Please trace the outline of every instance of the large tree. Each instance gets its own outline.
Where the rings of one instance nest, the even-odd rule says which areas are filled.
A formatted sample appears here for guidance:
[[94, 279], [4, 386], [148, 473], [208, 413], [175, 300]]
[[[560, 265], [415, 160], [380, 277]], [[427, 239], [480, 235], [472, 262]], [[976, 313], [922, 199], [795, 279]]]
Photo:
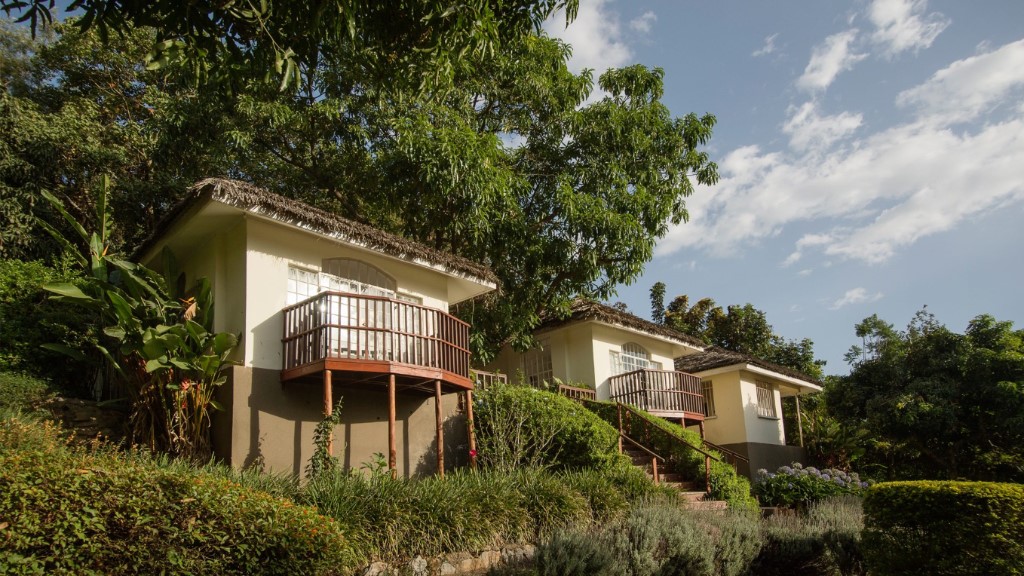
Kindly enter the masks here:
[[[406, 62], [385, 59], [368, 66], [365, 53], [327, 49], [300, 63], [294, 90], [280, 91], [277, 80], [251, 76], [236, 85], [231, 99], [216, 91], [197, 91], [184, 79], [189, 72], [175, 68], [145, 69], [144, 54], [154, 33], [135, 29], [104, 44], [95, 30], [82, 34], [64, 27], [55, 42], [27, 50], [32, 69], [53, 46], [76, 57], [51, 59], [45, 81], [12, 81], [7, 96], [39, 111], [38, 124], [49, 126], [72, 111], [71, 102], [102, 115], [84, 129], [63, 127], [47, 146], [54, 148], [91, 132], [98, 135], [72, 151], [116, 152], [116, 162], [68, 162], [75, 154], [35, 155], [35, 116], [16, 116], [24, 135], [10, 155], [41, 178], [21, 178], [19, 187], [51, 187], [73, 205], [88, 177], [82, 166], [113, 173], [122, 234], [129, 244], [142, 235], [191, 178], [225, 172], [329, 210], [486, 263], [498, 273], [503, 285], [497, 294], [461, 307], [457, 312], [476, 326], [474, 349], [482, 360], [506, 342], [525, 345], [542, 312], [565, 310], [574, 297], [609, 298], [618, 284], [636, 279], [668, 224], [686, 219], [684, 199], [692, 192], [691, 178], [706, 185], [717, 181], [716, 166], [700, 148], [709, 140], [715, 120], [711, 115], [674, 117], [662, 103], [662, 71], [636, 66], [604, 72], [597, 82], [606, 95], [590, 102], [594, 82], [591, 71], [573, 75], [566, 66], [571, 47], [538, 32], [504, 37], [501, 51], [470, 51], [452, 63], [448, 78], [427, 88], [405, 78]], [[108, 81], [107, 70], [124, 72]]]
[[704, 298], [691, 305], [688, 295], [678, 295], [666, 306], [664, 302], [667, 287], [659, 281], [650, 290], [652, 317], [655, 321], [701, 339], [708, 344], [757, 357], [767, 361], [798, 370], [818, 380], [822, 380], [825, 361], [814, 358], [813, 341], [809, 339], [793, 340], [787, 339], [775, 333], [764, 312], [749, 303], [742, 305], [729, 305], [724, 309], [711, 298]]
[[851, 372], [826, 390], [829, 411], [849, 426], [862, 426], [871, 432], [872, 440], [864, 462], [876, 465], [889, 477], [953, 478], [1024, 481], [1024, 330], [1014, 330], [1012, 324], [984, 314], [973, 319], [964, 333], [956, 333], [937, 321], [933, 315], [922, 309], [903, 331], [873, 315], [855, 327], [863, 345], [853, 347], [846, 357], [852, 366]]

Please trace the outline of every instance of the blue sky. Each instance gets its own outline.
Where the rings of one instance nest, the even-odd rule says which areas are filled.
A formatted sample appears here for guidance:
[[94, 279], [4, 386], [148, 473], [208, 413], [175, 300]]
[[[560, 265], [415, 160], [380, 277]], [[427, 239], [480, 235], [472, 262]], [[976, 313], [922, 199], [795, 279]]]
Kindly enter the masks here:
[[687, 203], [691, 222], [673, 228], [660, 243], [641, 280], [619, 290], [619, 298], [640, 316], [649, 316], [648, 290], [657, 280], [667, 283], [669, 296], [685, 293], [693, 300], [710, 295], [721, 305], [751, 303], [765, 312], [777, 332], [788, 338], [813, 338], [817, 355], [827, 361], [826, 373], [847, 373], [843, 355], [856, 341], [853, 325], [873, 313], [902, 328], [924, 304], [952, 329], [962, 331], [973, 316], [986, 312], [1024, 328], [1024, 230], [1024, 1], [1010, 0], [980, 2], [905, 0], [735, 2], [582, 0], [578, 19], [566, 29], [563, 19], [550, 21], [546, 30], [574, 45], [573, 68], [596, 70], [636, 63], [665, 69], [665, 104], [677, 115], [711, 112], [719, 119], [709, 150], [719, 165], [721, 180], [717, 186], [697, 189]]

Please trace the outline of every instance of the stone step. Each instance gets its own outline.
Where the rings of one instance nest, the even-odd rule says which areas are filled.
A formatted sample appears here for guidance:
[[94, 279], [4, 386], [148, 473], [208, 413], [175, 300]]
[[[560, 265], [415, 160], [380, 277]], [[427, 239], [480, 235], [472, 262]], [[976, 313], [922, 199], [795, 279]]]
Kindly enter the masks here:
[[706, 496], [706, 492], [702, 491], [680, 491], [680, 498], [684, 500], [692, 502], [696, 502], [703, 501], [705, 496]]
[[682, 503], [684, 507], [690, 510], [713, 511], [724, 511], [728, 509], [727, 502], [719, 500], [707, 500], [693, 501], [687, 500]]

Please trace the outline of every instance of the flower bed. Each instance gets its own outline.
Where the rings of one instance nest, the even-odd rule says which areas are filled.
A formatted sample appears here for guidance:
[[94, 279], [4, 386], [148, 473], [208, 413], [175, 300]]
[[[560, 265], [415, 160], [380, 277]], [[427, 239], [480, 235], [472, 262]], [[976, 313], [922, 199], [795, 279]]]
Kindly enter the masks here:
[[761, 468], [758, 472], [754, 486], [754, 492], [762, 506], [803, 506], [835, 496], [844, 495], [859, 495], [868, 487], [869, 483], [861, 480], [857, 473], [849, 473], [835, 469], [827, 469], [819, 470], [813, 467], [804, 467], [799, 463], [794, 463], [790, 466], [783, 466], [773, 473]]

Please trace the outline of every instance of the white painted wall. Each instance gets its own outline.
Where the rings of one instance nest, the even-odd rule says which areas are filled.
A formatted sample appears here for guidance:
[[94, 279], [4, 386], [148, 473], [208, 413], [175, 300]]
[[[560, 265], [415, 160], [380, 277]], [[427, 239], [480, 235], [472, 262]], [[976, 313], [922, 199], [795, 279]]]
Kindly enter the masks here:
[[660, 363], [663, 370], [674, 370], [674, 361], [672, 355], [675, 346], [671, 343], [654, 337], [636, 333], [613, 326], [595, 323], [591, 323], [592, 328], [592, 341], [594, 376], [593, 382], [596, 386], [598, 400], [608, 400], [610, 393], [608, 379], [615, 375], [612, 371], [611, 351], [620, 352], [623, 344], [633, 342], [645, 348], [650, 355], [652, 362]]
[[254, 367], [278, 370], [282, 369], [282, 353], [283, 309], [287, 302], [288, 266], [293, 265], [316, 271], [320, 270], [323, 259], [342, 257], [358, 259], [373, 265], [396, 279], [398, 291], [420, 297], [425, 306], [448, 312], [447, 280], [442, 274], [370, 251], [322, 238], [287, 226], [253, 217], [246, 217], [247, 249], [245, 259], [247, 282], [245, 291], [246, 313], [245, 336], [251, 344], [246, 347], [245, 365]]
[[740, 372], [742, 398], [744, 411], [747, 442], [785, 445], [782, 416], [781, 398], [777, 384], [773, 383], [773, 400], [775, 404], [777, 418], [767, 418], [759, 416], [757, 412], [757, 400], [756, 381], [760, 380], [771, 383], [769, 379], [745, 371]]
[[712, 380], [712, 388], [716, 411], [716, 417], [705, 420], [705, 433], [708, 441], [721, 445], [747, 442], [745, 407], [739, 372], [735, 371], [702, 378]]

